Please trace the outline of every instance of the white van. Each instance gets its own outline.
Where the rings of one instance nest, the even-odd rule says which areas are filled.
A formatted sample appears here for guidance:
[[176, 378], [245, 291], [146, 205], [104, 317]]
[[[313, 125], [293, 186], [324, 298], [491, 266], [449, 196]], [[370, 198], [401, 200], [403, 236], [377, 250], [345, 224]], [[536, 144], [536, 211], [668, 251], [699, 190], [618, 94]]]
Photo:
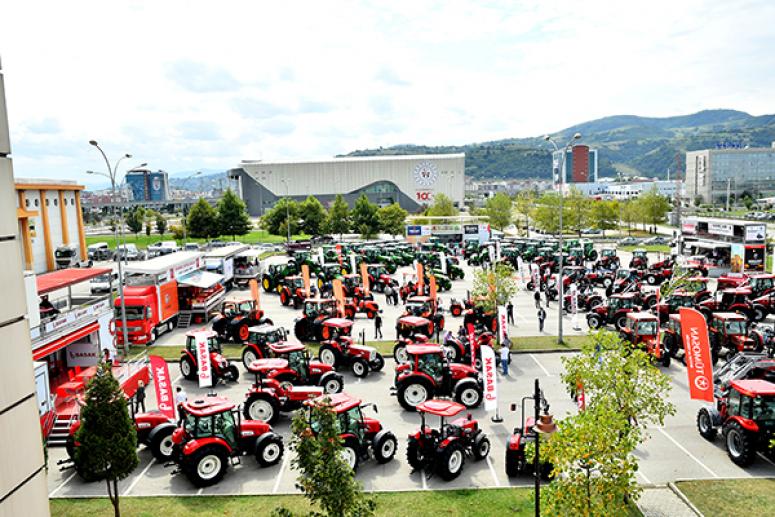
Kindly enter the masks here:
[[90, 290], [92, 294], [103, 293], [109, 293], [118, 286], [118, 276], [117, 272], [109, 272], [111, 273], [106, 273], [93, 278], [90, 282]]

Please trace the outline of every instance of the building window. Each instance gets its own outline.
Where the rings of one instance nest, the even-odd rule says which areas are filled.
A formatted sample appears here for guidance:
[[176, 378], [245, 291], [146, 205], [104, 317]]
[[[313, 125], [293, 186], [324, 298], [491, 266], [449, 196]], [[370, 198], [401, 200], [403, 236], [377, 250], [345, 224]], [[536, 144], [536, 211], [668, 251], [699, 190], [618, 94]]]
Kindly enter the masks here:
[[75, 199], [73, 198], [71, 198], [71, 206], [74, 206], [75, 204]]
[[45, 201], [46, 206], [48, 207], [50, 204], [50, 200], [47, 198]]
[[56, 199], [54, 199], [54, 206], [58, 206], [58, 200]]
[[28, 209], [30, 205], [30, 200], [25, 198], [25, 205]]
[[39, 205], [39, 200], [37, 199], [35, 199], [34, 202], [35, 207], [38, 207]]

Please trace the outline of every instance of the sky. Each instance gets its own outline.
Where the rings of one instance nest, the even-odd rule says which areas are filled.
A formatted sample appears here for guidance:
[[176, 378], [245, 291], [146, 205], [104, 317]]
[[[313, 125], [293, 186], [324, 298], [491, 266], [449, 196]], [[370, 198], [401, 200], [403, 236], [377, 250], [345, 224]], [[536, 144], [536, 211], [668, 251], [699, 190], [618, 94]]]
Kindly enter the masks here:
[[241, 1], [7, 1], [1, 5], [0, 47], [16, 177], [74, 179], [88, 185], [96, 181], [86, 170], [106, 171], [106, 165], [89, 140], [98, 140], [112, 162], [125, 153], [133, 154], [118, 170], [145, 162], [152, 168], [170, 172], [229, 169], [244, 159], [283, 160], [325, 158], [359, 149], [408, 143], [431, 145], [460, 144], [550, 133], [581, 122], [612, 115], [670, 116], [717, 108], [737, 109], [756, 115], [772, 113], [775, 84], [775, 1], [694, 0], [637, 2], [491, 1]]

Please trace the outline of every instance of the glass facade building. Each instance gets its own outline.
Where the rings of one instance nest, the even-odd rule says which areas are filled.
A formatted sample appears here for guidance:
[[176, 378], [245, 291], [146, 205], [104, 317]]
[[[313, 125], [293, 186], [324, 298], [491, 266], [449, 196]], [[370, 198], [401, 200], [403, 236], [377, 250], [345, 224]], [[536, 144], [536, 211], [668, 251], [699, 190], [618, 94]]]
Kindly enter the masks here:
[[686, 152], [686, 183], [685, 194], [691, 201], [699, 197], [705, 203], [726, 203], [728, 193], [735, 198], [748, 194], [755, 198], [770, 197], [775, 195], [775, 148], [758, 148], [754, 149], [717, 149]]

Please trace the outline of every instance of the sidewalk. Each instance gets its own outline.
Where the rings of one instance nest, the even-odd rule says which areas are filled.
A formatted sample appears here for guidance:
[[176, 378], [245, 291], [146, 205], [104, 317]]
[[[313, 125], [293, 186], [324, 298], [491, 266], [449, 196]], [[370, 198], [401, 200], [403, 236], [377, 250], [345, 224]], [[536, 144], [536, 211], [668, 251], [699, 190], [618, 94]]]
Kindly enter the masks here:
[[652, 488], [644, 488], [641, 496], [637, 503], [638, 508], [640, 509], [644, 517], [697, 517], [698, 514], [694, 511], [668, 487], [654, 487]]

